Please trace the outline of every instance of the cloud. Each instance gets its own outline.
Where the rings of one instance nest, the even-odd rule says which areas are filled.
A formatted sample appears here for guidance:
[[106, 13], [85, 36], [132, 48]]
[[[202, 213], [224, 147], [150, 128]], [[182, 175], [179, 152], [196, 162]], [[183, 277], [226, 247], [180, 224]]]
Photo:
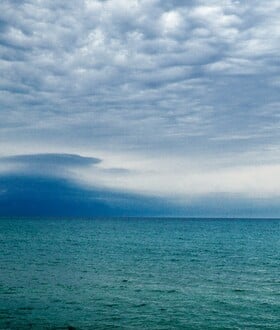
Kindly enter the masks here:
[[39, 167], [51, 165], [59, 167], [80, 166], [86, 166], [94, 164], [97, 164], [101, 162], [101, 160], [96, 158], [90, 157], [84, 157], [79, 155], [67, 154], [54, 154], [49, 153], [45, 154], [39, 154], [21, 155], [17, 155], [4, 157], [0, 159], [1, 162], [6, 162], [17, 163], [32, 167], [35, 166]]
[[222, 217], [258, 217], [262, 216], [269, 217], [276, 217], [280, 215], [279, 211], [278, 198], [261, 199], [259, 198], [241, 198], [237, 195], [211, 194], [211, 195], [193, 198], [180, 203], [157, 197], [146, 197], [138, 194], [131, 194], [118, 191], [111, 192], [106, 189], [100, 189], [96, 188], [86, 189], [69, 181], [57, 178], [32, 176], [22, 176], [10, 175], [8, 176], [0, 176], [0, 216], [9, 217], [13, 216], [22, 217], [38, 216], [43, 217], [54, 217], [67, 216], [71, 217], [122, 216], [164, 216], [211, 217], [215, 216]]
[[[79, 216], [91, 217], [96, 216], [225, 216], [276, 216], [280, 214], [278, 205], [279, 183], [277, 179], [279, 172], [279, 168], [244, 169], [230, 170], [226, 173], [220, 173], [204, 174], [200, 172], [190, 174], [180, 172], [180, 167], [178, 162], [176, 174], [165, 168], [161, 171], [143, 171], [143, 163], [140, 167], [142, 171], [136, 170], [132, 172], [124, 169], [112, 168], [104, 166], [99, 168], [102, 163], [98, 159], [74, 155], [46, 154], [10, 156], [0, 160], [2, 163], [11, 162], [15, 164], [24, 164], [24, 167], [13, 167], [11, 171], [0, 172], [0, 216], [17, 216], [26, 217], [30, 216], [51, 217], [68, 216], [72, 217]], [[271, 186], [266, 181], [268, 173], [274, 180], [275, 193], [271, 195], [271, 191], [265, 199], [257, 193], [260, 187], [263, 191], [267, 186], [271, 190]], [[239, 193], [245, 188], [251, 191], [243, 191], [243, 196]], [[49, 166], [52, 170], [48, 171]]]
[[0, 174], [2, 165], [2, 172], [7, 173], [13, 173], [18, 175], [20, 174], [24, 176], [28, 175], [35, 176], [39, 175], [44, 177], [47, 176], [54, 177], [69, 178], [71, 170], [75, 168], [80, 170], [83, 168], [93, 166], [101, 162], [101, 160], [96, 158], [90, 157], [83, 157], [79, 155], [69, 154], [65, 154], [48, 153], [44, 154], [32, 154], [18, 155], [8, 156], [0, 158]]
[[[153, 202], [139, 196], [129, 195], [92, 188], [93, 189], [84, 189], [76, 185], [65, 179], [45, 176], [34, 176], [11, 175], [7, 176], [0, 176], [0, 216], [18, 216], [22, 217], [27, 216], [68, 216], [72, 217], [79, 216], [126, 216], [136, 214], [152, 214], [159, 211], [159, 202]], [[141, 208], [145, 207], [141, 213]]]
[[[255, 189], [252, 173], [262, 173], [265, 182], [256, 187], [261, 191], [274, 193], [274, 185], [268, 183], [270, 166], [276, 174], [280, 156], [279, 139], [279, 20], [280, 12], [279, 1], [273, 0], [266, 3], [260, 0], [245, 2], [231, 0], [221, 1], [195, 1], [121, 0], [47, 1], [14, 1], [2, 0], [0, 6], [0, 145], [1, 155], [41, 153], [55, 153], [61, 155], [54, 166], [54, 155], [41, 159], [14, 159], [13, 164], [22, 168], [41, 168], [41, 173], [51, 167], [57, 174], [92, 179], [98, 176], [99, 183], [114, 188], [159, 194], [163, 191], [184, 195], [194, 187], [202, 194], [220, 192], [249, 193]], [[66, 153], [88, 157], [99, 155], [103, 162], [89, 164], [84, 160], [71, 158], [71, 167], [63, 157]], [[240, 179], [239, 173], [246, 173], [250, 179]], [[182, 167], [178, 170], [174, 163], [180, 163], [184, 159]], [[104, 166], [108, 163], [114, 163], [105, 170]], [[198, 169], [202, 179], [196, 178]], [[234, 180], [241, 180], [238, 188]], [[230, 171], [225, 163], [231, 165]]]

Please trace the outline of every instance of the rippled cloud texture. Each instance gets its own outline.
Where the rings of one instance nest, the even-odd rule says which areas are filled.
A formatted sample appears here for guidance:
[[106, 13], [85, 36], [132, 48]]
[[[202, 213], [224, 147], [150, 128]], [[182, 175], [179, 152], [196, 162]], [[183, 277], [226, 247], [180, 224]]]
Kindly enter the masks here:
[[119, 207], [124, 215], [127, 206], [133, 214], [133, 202], [157, 198], [162, 204], [171, 203], [167, 214], [204, 215], [257, 215], [279, 216], [280, 180], [280, 79], [279, 75], [280, 31], [280, 4], [278, 0], [264, 1], [199, 0], [195, 1], [123, 0], [36, 1], [2, 0], [0, 4], [0, 174], [0, 200], [11, 201], [13, 194], [7, 195], [16, 185], [7, 183], [7, 178], [62, 180], [86, 192], [85, 199], [90, 199], [93, 189], [102, 189], [102, 197], [123, 194], [133, 197], [130, 202], [121, 203]]

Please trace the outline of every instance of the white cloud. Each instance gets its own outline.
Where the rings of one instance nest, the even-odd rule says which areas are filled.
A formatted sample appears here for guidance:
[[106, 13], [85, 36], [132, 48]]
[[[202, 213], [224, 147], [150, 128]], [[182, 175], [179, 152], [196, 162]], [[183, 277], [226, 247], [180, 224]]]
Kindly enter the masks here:
[[[224, 194], [224, 196], [237, 195], [246, 198], [274, 198], [280, 196], [280, 165], [256, 165], [228, 166], [221, 168], [214, 167], [214, 164], [210, 164], [209, 168], [202, 166], [194, 162], [176, 158], [171, 161], [167, 159], [163, 159], [157, 160], [153, 159], [147, 160], [123, 158], [118, 161], [112, 161], [106, 162], [106, 159], [96, 167], [83, 170], [75, 169], [72, 172], [73, 178], [78, 182], [89, 186], [91, 185], [109, 188], [112, 190], [145, 194], [149, 196], [156, 196], [174, 198], [181, 200], [201, 196], [199, 197], [215, 194]], [[108, 171], [111, 168], [122, 168], [125, 163], [126, 165], [125, 171], [114, 172]]]
[[183, 27], [183, 19], [178, 11], [173, 11], [175, 10], [172, 11], [164, 12], [161, 17], [160, 20], [160, 24], [163, 34], [172, 34], [180, 32], [180, 31]]

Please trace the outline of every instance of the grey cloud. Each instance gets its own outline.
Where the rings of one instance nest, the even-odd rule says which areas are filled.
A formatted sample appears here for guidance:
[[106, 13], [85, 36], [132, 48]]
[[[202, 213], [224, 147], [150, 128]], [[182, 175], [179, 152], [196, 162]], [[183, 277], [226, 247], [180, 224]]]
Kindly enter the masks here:
[[[256, 114], [270, 104], [276, 104], [280, 88], [271, 84], [279, 74], [278, 58], [279, 42], [277, 35], [280, 10], [277, 1], [267, 3], [257, 0], [251, 2], [225, 1], [157, 1], [115, 1], [51, 1], [37, 2], [32, 0], [19, 2], [2, 1], [0, 5], [1, 13], [0, 46], [2, 77], [0, 81], [1, 123], [3, 141], [14, 140], [15, 132], [17, 136], [32, 141], [33, 137], [49, 135], [50, 140], [62, 139], [66, 145], [70, 141], [78, 145], [91, 145], [102, 148], [112, 148], [145, 149], [148, 144], [153, 150], [174, 149], [187, 154], [192, 152], [193, 146], [215, 152], [223, 148], [217, 141], [229, 141], [224, 136], [252, 136], [245, 141], [248, 149], [263, 141], [256, 141], [256, 134], [265, 123], [267, 138], [266, 143], [274, 143], [274, 137], [278, 134], [275, 127], [270, 125], [271, 117], [263, 123]], [[229, 142], [224, 142], [224, 148], [233, 148]], [[198, 136], [204, 137], [203, 144]]]
[[57, 166], [86, 166], [100, 163], [101, 161], [100, 159], [91, 157], [85, 157], [77, 155], [71, 154], [53, 154], [49, 153], [47, 154], [37, 154], [23, 155], [19, 155], [4, 157], [0, 158], [0, 161], [9, 162], [14, 162], [24, 164], [30, 164], [38, 166], [53, 164]]
[[48, 153], [46, 154], [31, 154], [8, 156], [0, 158], [0, 164], [4, 165], [8, 165], [11, 169], [10, 171], [13, 173], [21, 173], [21, 175], [36, 175], [65, 177], [69, 177], [68, 171], [76, 167], [80, 168], [84, 168], [98, 164], [102, 161], [98, 158], [88, 157], [84, 157], [79, 155], [69, 154], [62, 154]]

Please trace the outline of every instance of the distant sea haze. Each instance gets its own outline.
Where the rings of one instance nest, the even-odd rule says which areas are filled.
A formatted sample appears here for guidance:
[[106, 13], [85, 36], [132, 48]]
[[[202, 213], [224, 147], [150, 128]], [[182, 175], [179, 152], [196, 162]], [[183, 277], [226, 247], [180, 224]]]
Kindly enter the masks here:
[[279, 280], [280, 258], [280, 220], [275, 220], [169, 219], [160, 218], [94, 219], [20, 219], [0, 219], [0, 302], [0, 329], [197, 329], [279, 329], [280, 317]]

